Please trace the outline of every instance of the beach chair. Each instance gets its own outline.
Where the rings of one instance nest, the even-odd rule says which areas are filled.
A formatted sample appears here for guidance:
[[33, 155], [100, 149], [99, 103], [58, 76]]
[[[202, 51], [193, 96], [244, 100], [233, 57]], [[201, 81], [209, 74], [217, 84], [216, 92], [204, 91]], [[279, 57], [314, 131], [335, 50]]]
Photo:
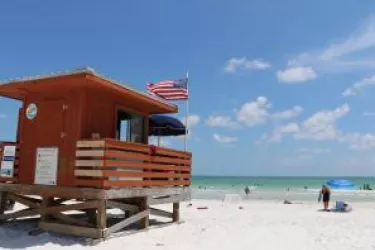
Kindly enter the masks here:
[[347, 203], [343, 201], [336, 201], [336, 203], [334, 211], [339, 212], [350, 212], [352, 210], [350, 205]]

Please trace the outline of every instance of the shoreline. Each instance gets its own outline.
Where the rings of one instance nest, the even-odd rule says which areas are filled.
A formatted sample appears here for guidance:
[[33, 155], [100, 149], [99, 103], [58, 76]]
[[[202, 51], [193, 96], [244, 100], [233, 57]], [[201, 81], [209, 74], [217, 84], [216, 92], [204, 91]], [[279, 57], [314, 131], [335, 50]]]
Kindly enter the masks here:
[[[243, 200], [262, 200], [278, 201], [289, 200], [301, 202], [317, 202], [319, 193], [320, 190], [316, 189], [305, 190], [297, 189], [291, 189], [288, 191], [277, 189], [265, 189], [251, 190], [250, 196], [246, 196], [243, 190], [237, 189], [200, 189], [192, 188], [192, 199], [215, 200], [222, 200], [229, 196], [239, 196]], [[354, 203], [367, 203], [375, 201], [375, 190], [331, 190], [332, 194], [331, 201], [337, 201], [341, 200]]]

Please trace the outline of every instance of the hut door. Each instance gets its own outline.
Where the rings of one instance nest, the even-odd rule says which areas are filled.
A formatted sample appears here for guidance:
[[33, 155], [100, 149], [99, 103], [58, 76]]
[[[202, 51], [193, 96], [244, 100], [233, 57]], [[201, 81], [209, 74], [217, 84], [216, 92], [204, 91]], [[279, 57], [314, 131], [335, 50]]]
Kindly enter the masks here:
[[[36, 119], [35, 134], [36, 155], [35, 176], [34, 183], [38, 184], [57, 185], [60, 174], [59, 163], [61, 158], [64, 157], [63, 144], [65, 135], [64, 126], [64, 108], [62, 100], [49, 100], [38, 103], [39, 105]], [[44, 161], [44, 164], [39, 162]]]

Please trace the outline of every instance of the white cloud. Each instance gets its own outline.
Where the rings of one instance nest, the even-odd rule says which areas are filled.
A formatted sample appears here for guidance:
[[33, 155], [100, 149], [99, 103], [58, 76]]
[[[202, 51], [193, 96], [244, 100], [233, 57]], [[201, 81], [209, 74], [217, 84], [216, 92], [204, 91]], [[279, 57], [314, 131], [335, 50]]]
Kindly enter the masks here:
[[284, 134], [287, 133], [296, 133], [300, 131], [300, 128], [298, 124], [296, 123], [291, 123], [287, 124], [283, 126], [282, 126], [277, 130], [281, 131], [279, 132]]
[[357, 31], [340, 42], [334, 43], [327, 47], [329, 48], [324, 49], [320, 56], [322, 60], [330, 60], [334, 59], [356, 52], [365, 50], [371, 48], [375, 46], [375, 20], [373, 16], [365, 21]]
[[337, 139], [340, 135], [340, 131], [336, 127], [336, 122], [337, 120], [346, 116], [350, 110], [349, 104], [343, 104], [343, 105], [333, 110], [325, 110], [317, 112], [303, 122], [300, 126], [300, 131], [294, 135], [296, 139], [301, 139], [322, 140], [330, 140]]
[[374, 148], [375, 148], [375, 134], [367, 133], [363, 134], [361, 133], [356, 132], [352, 133], [348, 133], [342, 136], [340, 139], [341, 142], [344, 142], [349, 144], [351, 149], [362, 150], [368, 150]]
[[244, 124], [248, 126], [253, 126], [265, 123], [269, 115], [268, 111], [267, 111], [271, 106], [266, 97], [260, 96], [254, 101], [243, 104], [237, 112], [236, 110], [237, 119], [239, 122]]
[[293, 83], [297, 83], [311, 80], [316, 79], [317, 75], [314, 70], [310, 67], [292, 67], [288, 68], [283, 71], [277, 71], [276, 75], [278, 79], [280, 82]]
[[213, 139], [218, 142], [220, 143], [229, 144], [233, 143], [238, 141], [238, 138], [236, 137], [225, 136], [215, 133], [213, 135]]
[[[188, 140], [192, 135], [192, 132], [193, 128], [199, 124], [201, 119], [199, 115], [194, 114], [187, 116], [187, 128], [188, 132], [187, 136]], [[186, 116], [185, 116], [181, 118], [181, 122], [186, 126]], [[186, 136], [184, 135], [178, 137], [183, 138]]]
[[298, 133], [300, 130], [300, 128], [298, 124], [296, 123], [289, 123], [287, 124], [276, 128], [269, 134], [263, 134], [261, 138], [257, 142], [257, 143], [266, 142], [281, 142], [281, 141], [283, 138], [284, 134], [291, 134]]
[[335, 39], [335, 42], [331, 42], [327, 47], [313, 51], [303, 52], [288, 62], [289, 67], [306, 66], [311, 66], [320, 73], [320, 72], [331, 73], [375, 68], [374, 52], [375, 44], [375, 16], [372, 16], [364, 21], [356, 30], [344, 38], [340, 39]]
[[[187, 116], [187, 127], [188, 129], [194, 127], [198, 124], [199, 124], [200, 120], [200, 116], [195, 114], [194, 114]], [[181, 122], [186, 126], [186, 116], [185, 116], [181, 118]]]
[[235, 121], [234, 122], [230, 116], [211, 116], [206, 120], [206, 124], [209, 126], [216, 127], [224, 127], [233, 128], [238, 126], [238, 125]]
[[271, 134], [263, 134], [261, 138], [256, 143], [267, 142], [280, 142], [285, 134], [291, 134], [295, 139], [314, 140], [318, 141], [327, 140], [333, 140], [338, 139], [342, 136], [342, 132], [336, 128], [336, 121], [346, 116], [350, 110], [349, 104], [343, 104], [343, 105], [333, 110], [324, 110], [317, 112], [299, 124], [297, 123], [290, 123], [276, 128], [272, 130]]
[[344, 96], [344, 97], [356, 95], [356, 93], [352, 88], [348, 88], [346, 89], [342, 92], [342, 96]]
[[271, 64], [260, 59], [250, 60], [245, 57], [238, 58], [234, 57], [230, 59], [229, 59], [226, 64], [224, 68], [224, 71], [228, 73], [235, 73], [238, 69], [249, 70], [263, 70], [267, 69], [271, 67]]
[[299, 106], [295, 106], [290, 109], [285, 110], [283, 111], [277, 112], [272, 114], [271, 117], [277, 120], [288, 120], [298, 116], [303, 112], [303, 108]]
[[270, 111], [272, 105], [265, 96], [258, 96], [255, 100], [247, 102], [240, 106], [240, 108], [234, 110], [235, 114], [235, 119], [233, 119], [229, 116], [211, 116], [206, 120], [206, 124], [210, 126], [222, 127], [237, 128], [241, 127], [241, 125], [245, 125], [250, 127], [267, 123], [269, 121], [282, 121], [289, 120], [299, 115], [303, 112], [303, 108], [299, 106], [295, 106], [289, 109], [284, 110], [272, 113]]
[[371, 76], [366, 78], [353, 84], [353, 86], [344, 90], [344, 91], [342, 94], [342, 96], [350, 96], [355, 95], [361, 90], [366, 87], [370, 86], [371, 85], [375, 85], [375, 75], [373, 75]]
[[316, 154], [329, 153], [330, 151], [330, 149], [326, 148], [300, 148], [296, 150], [297, 152], [304, 153], [309, 153]]

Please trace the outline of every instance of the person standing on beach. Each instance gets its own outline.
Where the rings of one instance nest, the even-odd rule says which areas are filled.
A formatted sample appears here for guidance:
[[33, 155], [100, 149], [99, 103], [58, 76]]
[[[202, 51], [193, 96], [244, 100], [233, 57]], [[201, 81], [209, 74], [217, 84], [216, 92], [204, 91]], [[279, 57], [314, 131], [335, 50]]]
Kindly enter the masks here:
[[319, 200], [320, 202], [321, 198], [323, 198], [323, 202], [324, 210], [327, 211], [328, 211], [328, 209], [330, 198], [331, 191], [330, 190], [327, 186], [323, 185], [319, 195]]
[[247, 197], [251, 192], [248, 186], [246, 186], [244, 190]]

